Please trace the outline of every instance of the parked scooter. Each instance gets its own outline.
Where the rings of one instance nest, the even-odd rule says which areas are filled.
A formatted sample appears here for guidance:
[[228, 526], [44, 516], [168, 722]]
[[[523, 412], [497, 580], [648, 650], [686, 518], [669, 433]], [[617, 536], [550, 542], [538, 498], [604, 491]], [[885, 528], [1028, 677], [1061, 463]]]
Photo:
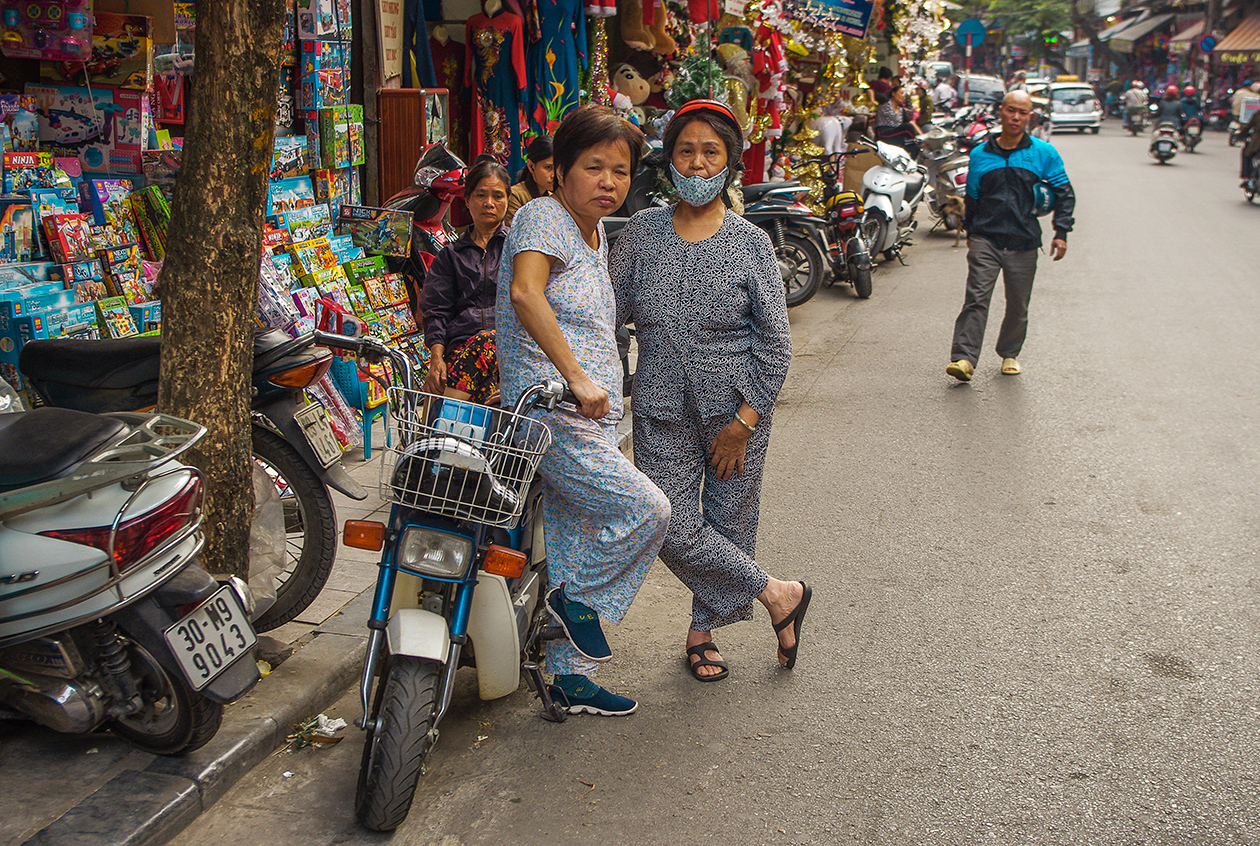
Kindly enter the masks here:
[[[293, 619], [312, 603], [329, 577], [337, 549], [337, 523], [329, 487], [359, 501], [368, 493], [347, 473], [341, 461], [341, 450], [322, 407], [304, 401], [303, 390], [318, 381], [330, 368], [333, 356], [327, 349], [316, 346], [310, 333], [292, 339], [280, 330], [259, 330], [255, 334], [251, 411], [253, 416], [252, 437], [254, 459], [274, 481], [285, 513], [287, 566], [277, 577], [277, 600], [254, 621], [258, 631], [269, 631]], [[19, 367], [43, 402], [48, 405], [96, 413], [151, 409], [157, 401], [160, 347], [158, 337], [141, 337], [115, 340], [49, 340], [28, 342], [21, 353]]]
[[901, 256], [904, 247], [911, 243], [911, 237], [918, 225], [914, 217], [918, 205], [924, 196], [927, 184], [927, 171], [923, 166], [915, 164], [904, 149], [879, 141], [863, 139], [862, 143], [879, 156], [881, 164], [867, 170], [863, 176], [863, 200], [865, 207], [860, 225], [864, 239], [872, 252], [881, 252], [885, 259], [904, 261]]
[[1202, 139], [1202, 121], [1198, 118], [1192, 117], [1187, 119], [1181, 129], [1180, 135], [1182, 144], [1187, 153], [1193, 153], [1195, 148]]
[[1148, 154], [1162, 165], [1173, 159], [1177, 153], [1179, 132], [1176, 124], [1169, 122], [1162, 122], [1157, 125], [1152, 134]]
[[952, 231], [961, 227], [965, 210], [965, 197], [967, 177], [969, 169], [969, 154], [958, 149], [956, 135], [939, 130], [934, 130], [919, 136], [921, 148], [920, 161], [927, 173], [929, 189], [927, 196], [930, 211], [947, 231]]
[[389, 392], [396, 407], [397, 440], [383, 469], [382, 495], [392, 502], [389, 522], [347, 521], [346, 544], [383, 553], [369, 623], [370, 635], [360, 689], [364, 717], [359, 724], [367, 733], [355, 801], [356, 816], [370, 830], [393, 830], [407, 817], [426, 758], [438, 737], [438, 727], [451, 705], [456, 669], [462, 664], [475, 665], [480, 698], [491, 701], [517, 691], [522, 672], [543, 704], [545, 718], [560, 722], [567, 714], [550, 696], [540, 671], [544, 642], [565, 636], [546, 614], [547, 572], [540, 511], [541, 487], [534, 474], [552, 439], [548, 428], [527, 414], [574, 399], [559, 381], [529, 387], [512, 410], [503, 410], [418, 392], [408, 359], [377, 340], [317, 334], [319, 342], [374, 360], [391, 359], [405, 387]]
[[144, 751], [165, 755], [184, 754], [205, 745], [218, 730], [224, 705], [247, 693], [260, 678], [254, 655], [256, 636], [250, 622], [252, 595], [239, 578], [221, 586], [196, 563], [203, 544], [201, 474], [175, 460], [205, 434], [203, 427], [162, 414], [95, 415], [65, 409], [43, 408], [0, 417], [0, 717], [27, 717], [59, 732], [83, 734], [105, 727]]
[[865, 208], [861, 197], [857, 192], [843, 189], [841, 164], [846, 156], [869, 152], [861, 148], [825, 157], [821, 163], [826, 183], [823, 203], [827, 227], [825, 235], [832, 272], [826, 283], [829, 287], [836, 281], [842, 281], [852, 285], [858, 298], [869, 298], [872, 293], [872, 265], [870, 251], [862, 235], [859, 224]]

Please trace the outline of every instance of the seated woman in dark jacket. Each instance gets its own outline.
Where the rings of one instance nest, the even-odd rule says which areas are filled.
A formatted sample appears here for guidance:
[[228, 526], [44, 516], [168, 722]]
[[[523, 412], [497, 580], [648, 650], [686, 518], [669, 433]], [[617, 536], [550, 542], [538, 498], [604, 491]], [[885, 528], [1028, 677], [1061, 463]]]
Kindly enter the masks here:
[[506, 213], [510, 180], [507, 171], [489, 156], [475, 160], [466, 177], [465, 200], [474, 223], [465, 233], [439, 253], [424, 281], [421, 299], [425, 338], [431, 354], [430, 369], [422, 390], [481, 403], [493, 402], [498, 396], [498, 373], [494, 339], [498, 268], [504, 241], [503, 221]]

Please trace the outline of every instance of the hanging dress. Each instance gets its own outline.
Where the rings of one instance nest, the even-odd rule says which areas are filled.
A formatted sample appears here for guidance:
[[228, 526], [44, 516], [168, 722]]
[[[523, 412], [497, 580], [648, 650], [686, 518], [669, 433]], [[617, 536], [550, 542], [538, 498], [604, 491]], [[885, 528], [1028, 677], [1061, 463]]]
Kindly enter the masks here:
[[578, 106], [579, 71], [587, 68], [584, 0], [537, 0], [542, 38], [530, 46], [530, 124], [535, 131], [552, 135], [564, 115]]
[[430, 48], [438, 87], [448, 89], [448, 145], [454, 154], [469, 163], [470, 159], [466, 154], [470, 124], [469, 117], [469, 105], [464, 95], [465, 63], [465, 45], [448, 38], [445, 44], [431, 37]]
[[501, 11], [492, 18], [480, 13], [467, 21], [465, 85], [473, 90], [473, 130], [470, 141], [470, 157], [489, 152], [513, 174], [524, 166], [522, 138], [523, 102], [527, 94], [523, 23], [518, 15]]

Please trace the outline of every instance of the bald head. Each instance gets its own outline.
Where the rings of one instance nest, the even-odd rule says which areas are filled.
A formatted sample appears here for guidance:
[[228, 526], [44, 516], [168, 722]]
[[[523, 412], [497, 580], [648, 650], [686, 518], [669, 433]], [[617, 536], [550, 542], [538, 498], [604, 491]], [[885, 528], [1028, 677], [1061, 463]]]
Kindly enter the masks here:
[[1021, 90], [1016, 90], [1008, 93], [1004, 96], [1001, 105], [1004, 107], [1008, 105], [1013, 105], [1017, 108], [1024, 110], [1031, 111], [1032, 105], [1032, 100], [1027, 91]]

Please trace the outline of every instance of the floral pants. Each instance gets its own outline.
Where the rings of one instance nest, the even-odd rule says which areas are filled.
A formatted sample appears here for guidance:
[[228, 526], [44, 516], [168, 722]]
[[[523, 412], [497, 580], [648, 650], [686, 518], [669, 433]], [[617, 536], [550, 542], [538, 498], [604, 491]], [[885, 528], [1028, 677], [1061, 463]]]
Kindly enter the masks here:
[[[544, 483], [543, 517], [550, 587], [565, 585], [565, 595], [598, 611], [602, 621], [617, 624], [623, 619], [665, 537], [670, 515], [669, 499], [618, 450], [616, 424], [597, 422], [563, 410], [539, 415], [553, 433], [553, 444], [539, 465], [538, 473]], [[568, 641], [552, 641], [547, 648], [547, 672], [593, 676], [597, 665], [583, 658]]]
[[496, 357], [495, 329], [482, 331], [446, 351], [443, 357], [447, 365], [447, 386], [469, 394], [472, 402], [483, 404], [499, 389], [498, 369]]

